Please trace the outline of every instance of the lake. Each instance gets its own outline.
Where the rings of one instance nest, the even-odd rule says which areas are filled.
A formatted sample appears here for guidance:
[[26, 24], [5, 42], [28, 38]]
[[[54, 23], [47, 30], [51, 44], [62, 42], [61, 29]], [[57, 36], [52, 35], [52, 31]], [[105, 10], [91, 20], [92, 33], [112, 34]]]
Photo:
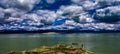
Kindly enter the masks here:
[[52, 46], [58, 44], [64, 44], [71, 45], [71, 43], [79, 43], [79, 45], [74, 47], [80, 47], [82, 43], [86, 49], [90, 51], [94, 52], [94, 54], [118, 54], [120, 53], [119, 49], [120, 51], [120, 33], [73, 33], [69, 34], [71, 33], [65, 34], [56, 34], [58, 33], [49, 34], [45, 33], [47, 34], [33, 33], [26, 33], [24, 34], [0, 34], [0, 52], [1, 54], [12, 51], [17, 51], [28, 50], [40, 47], [45, 45], [46, 46]]

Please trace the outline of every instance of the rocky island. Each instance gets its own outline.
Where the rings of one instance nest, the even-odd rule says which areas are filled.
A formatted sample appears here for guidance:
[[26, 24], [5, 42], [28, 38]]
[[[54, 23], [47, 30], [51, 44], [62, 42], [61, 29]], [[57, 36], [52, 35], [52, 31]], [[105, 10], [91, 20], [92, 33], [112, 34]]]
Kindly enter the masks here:
[[[85, 49], [84, 48], [82, 44], [82, 47], [78, 48], [72, 46], [61, 44], [56, 45], [51, 47], [46, 46], [42, 46], [42, 47], [31, 50], [26, 51], [22, 51], [14, 52], [12, 51], [6, 54], [94, 54], [92, 52], [88, 51]], [[76, 43], [75, 43], [72, 45], [76, 45]]]

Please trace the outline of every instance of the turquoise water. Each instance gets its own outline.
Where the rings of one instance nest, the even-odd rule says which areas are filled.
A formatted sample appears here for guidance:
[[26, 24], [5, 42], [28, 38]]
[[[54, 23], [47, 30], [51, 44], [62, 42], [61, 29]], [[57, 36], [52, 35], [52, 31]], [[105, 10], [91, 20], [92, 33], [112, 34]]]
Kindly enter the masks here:
[[0, 52], [1, 54], [4, 53], [11, 51], [16, 51], [27, 50], [37, 48], [44, 45], [48, 46], [52, 46], [58, 44], [66, 44], [70, 45], [72, 43], [79, 43], [79, 45], [75, 47], [80, 47], [82, 43], [83, 45], [84, 43], [84, 47], [90, 51], [94, 52], [94, 54], [118, 54], [120, 53], [119, 49], [120, 51], [120, 34], [118, 33], [80, 33], [64, 34], [46, 34], [32, 33], [34, 34], [30, 33], [32, 34], [0, 34]]

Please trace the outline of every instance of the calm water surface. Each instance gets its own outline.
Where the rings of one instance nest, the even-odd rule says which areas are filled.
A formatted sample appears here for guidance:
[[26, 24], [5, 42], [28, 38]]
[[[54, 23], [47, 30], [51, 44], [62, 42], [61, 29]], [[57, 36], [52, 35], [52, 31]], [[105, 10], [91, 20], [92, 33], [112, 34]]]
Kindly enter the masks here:
[[90, 51], [94, 52], [94, 54], [119, 54], [120, 52], [120, 34], [118, 33], [81, 33], [65, 34], [38, 34], [34, 33], [32, 34], [0, 34], [0, 52], [1, 54], [4, 53], [11, 51], [16, 51], [27, 50], [37, 48], [44, 45], [48, 46], [52, 46], [58, 44], [66, 44], [70, 45], [72, 43], [79, 43], [79, 45], [75, 47], [80, 47], [82, 43], [83, 45], [84, 43], [85, 48], [89, 50]]

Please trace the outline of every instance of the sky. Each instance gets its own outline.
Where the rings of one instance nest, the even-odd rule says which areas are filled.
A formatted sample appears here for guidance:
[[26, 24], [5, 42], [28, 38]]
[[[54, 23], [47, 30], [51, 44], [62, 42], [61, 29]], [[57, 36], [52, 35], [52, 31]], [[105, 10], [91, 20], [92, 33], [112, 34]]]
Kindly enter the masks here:
[[120, 0], [1, 0], [0, 5], [0, 30], [12, 30], [10, 31], [21, 30], [31, 31], [42, 30], [91, 30], [95, 31], [108, 30], [120, 30], [120, 26], [119, 22], [120, 18]]

